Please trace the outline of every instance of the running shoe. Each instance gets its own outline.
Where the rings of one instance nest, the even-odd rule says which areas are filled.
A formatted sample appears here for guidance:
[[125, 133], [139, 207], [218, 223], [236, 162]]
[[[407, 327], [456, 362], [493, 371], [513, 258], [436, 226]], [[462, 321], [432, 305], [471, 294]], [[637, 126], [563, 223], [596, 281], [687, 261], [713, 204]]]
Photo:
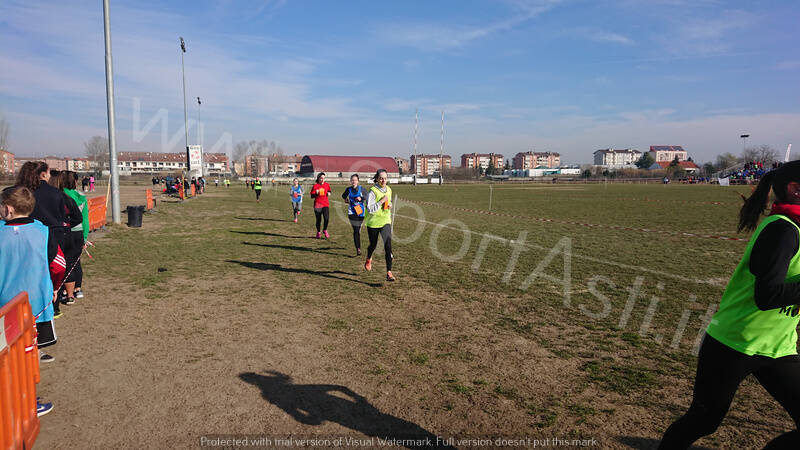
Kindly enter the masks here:
[[75, 303], [75, 298], [73, 297], [68, 297], [64, 303], [64, 304], [69, 305], [71, 305]]
[[53, 410], [53, 404], [52, 402], [42, 403], [38, 397], [37, 399], [37, 417], [40, 417], [47, 414], [48, 413]]
[[40, 350], [39, 351], [39, 356], [40, 362], [45, 363], [47, 363], [55, 361], [54, 357]]
[[321, 233], [319, 232], [316, 233], [316, 238], [319, 239], [320, 239], [321, 235]]
[[293, 219], [294, 223], [297, 223], [298, 221], [298, 220], [296, 217]]
[[396, 281], [396, 279], [393, 275], [391, 271], [387, 271], [387, 281], [394, 282], [392, 281]]
[[329, 239], [330, 237], [330, 236], [327, 230], [323, 230], [325, 231], [323, 232], [326, 239]]
[[361, 256], [362, 253], [360, 248], [357, 249], [357, 255], [355, 256]]
[[80, 299], [80, 298], [84, 298], [84, 295], [82, 291], [83, 290], [77, 289], [74, 292], [75, 298]]
[[63, 316], [63, 313], [61, 311], [57, 311], [56, 313], [55, 311], [53, 318], [55, 319], [59, 318]]
[[371, 258], [367, 258], [367, 259], [364, 265], [365, 270], [370, 271], [371, 271], [372, 266], [372, 262]]

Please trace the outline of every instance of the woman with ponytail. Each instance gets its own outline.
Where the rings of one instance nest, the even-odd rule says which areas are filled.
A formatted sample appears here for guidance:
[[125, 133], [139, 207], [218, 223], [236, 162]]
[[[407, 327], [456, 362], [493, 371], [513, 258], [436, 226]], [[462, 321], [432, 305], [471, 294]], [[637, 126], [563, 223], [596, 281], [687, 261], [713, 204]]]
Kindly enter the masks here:
[[[686, 449], [699, 438], [713, 433], [722, 421], [728, 410], [739, 385], [747, 375], [752, 374], [789, 414], [795, 422], [796, 429], [780, 435], [767, 444], [768, 449], [800, 448], [800, 363], [797, 348], [797, 333], [800, 305], [800, 161], [794, 161], [765, 174], [754, 193], [746, 200], [739, 214], [739, 231], [753, 231], [752, 237], [722, 297], [718, 311], [711, 321], [699, 353], [693, 400], [688, 412], [668, 428], [659, 449]], [[759, 222], [769, 203], [770, 192], [774, 192], [775, 199], [767, 217]]]

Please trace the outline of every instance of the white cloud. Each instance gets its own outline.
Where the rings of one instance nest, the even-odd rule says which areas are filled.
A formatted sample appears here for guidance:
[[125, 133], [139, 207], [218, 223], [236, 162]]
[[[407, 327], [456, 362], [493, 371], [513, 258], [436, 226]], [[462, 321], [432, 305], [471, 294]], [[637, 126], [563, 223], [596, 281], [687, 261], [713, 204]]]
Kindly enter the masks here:
[[374, 33], [379, 40], [391, 45], [409, 47], [427, 51], [442, 51], [461, 47], [473, 41], [485, 38], [496, 33], [510, 30], [550, 10], [558, 4], [560, 0], [542, 0], [538, 1], [520, 1], [510, 2], [515, 8], [515, 14], [508, 18], [481, 25], [458, 25], [437, 23], [433, 22], [384, 24], [376, 29]]

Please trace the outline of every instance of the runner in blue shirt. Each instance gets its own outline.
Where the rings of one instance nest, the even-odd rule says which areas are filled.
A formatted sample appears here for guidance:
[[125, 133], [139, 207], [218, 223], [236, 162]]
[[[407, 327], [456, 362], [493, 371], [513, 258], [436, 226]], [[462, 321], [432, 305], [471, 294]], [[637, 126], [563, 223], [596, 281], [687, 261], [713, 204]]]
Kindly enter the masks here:
[[360, 229], [364, 220], [365, 207], [364, 203], [366, 196], [364, 189], [359, 184], [359, 175], [353, 174], [350, 178], [351, 186], [350, 185], [341, 196], [348, 205], [348, 216], [353, 229], [353, 237], [356, 250], [356, 256], [361, 256]]
[[298, 221], [298, 216], [300, 215], [302, 203], [303, 190], [299, 183], [299, 179], [294, 178], [290, 193], [291, 195], [291, 202], [293, 210], [293, 219], [296, 224]]

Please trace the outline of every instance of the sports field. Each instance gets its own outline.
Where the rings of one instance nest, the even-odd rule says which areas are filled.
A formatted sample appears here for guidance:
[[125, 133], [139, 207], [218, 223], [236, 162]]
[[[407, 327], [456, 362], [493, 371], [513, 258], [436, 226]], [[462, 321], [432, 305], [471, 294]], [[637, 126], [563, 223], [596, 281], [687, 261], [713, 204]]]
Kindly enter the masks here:
[[[95, 235], [94, 260], [84, 261], [86, 298], [63, 308], [65, 315], [56, 321], [60, 343], [51, 350], [57, 361], [42, 367], [41, 395], [56, 404], [54, 413], [42, 418], [41, 448], [152, 448], [200, 446], [202, 436], [247, 435], [333, 438], [435, 435], [447, 438], [580, 439], [604, 448], [652, 448], [666, 427], [689, 406], [697, 341], [743, 251], [748, 236], [735, 234], [736, 217], [745, 187], [658, 185], [485, 185], [395, 186], [394, 283], [385, 283], [383, 255], [376, 256], [372, 273], [363, 271], [363, 259], [355, 257], [350, 229], [340, 202], [332, 204], [331, 240], [314, 240], [313, 210], [307, 198], [298, 224], [292, 223], [287, 186], [265, 190], [259, 203], [245, 186], [209, 187], [207, 195], [182, 203], [159, 202], [157, 211], [145, 216], [141, 230], [118, 226]], [[771, 438], [795, 425], [752, 378], [747, 378], [719, 432], [697, 444], [713, 448], [760, 448]], [[332, 198], [338, 199], [344, 186], [335, 186]]]

